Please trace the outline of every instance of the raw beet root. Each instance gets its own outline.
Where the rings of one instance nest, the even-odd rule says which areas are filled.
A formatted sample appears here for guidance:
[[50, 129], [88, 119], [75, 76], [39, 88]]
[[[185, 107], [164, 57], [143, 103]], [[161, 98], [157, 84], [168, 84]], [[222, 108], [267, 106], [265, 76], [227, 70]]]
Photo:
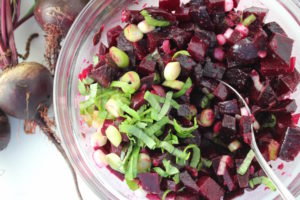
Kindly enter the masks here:
[[254, 37], [254, 44], [257, 49], [257, 50], [261, 51], [265, 51], [267, 50], [268, 42], [268, 36], [264, 30], [260, 28], [255, 34]]
[[229, 67], [234, 67], [239, 66], [237, 67], [248, 66], [254, 64], [258, 61], [258, 52], [254, 44], [253, 40], [249, 38], [244, 38], [246, 39], [241, 40], [231, 47], [228, 52], [227, 59]]
[[236, 99], [227, 101], [219, 102], [218, 104], [220, 113], [223, 114], [227, 114], [232, 115], [239, 114], [240, 110], [239, 111], [239, 107]]
[[130, 107], [134, 109], [134, 110], [138, 110], [142, 105], [146, 104], [146, 102], [144, 98], [145, 95], [145, 91], [141, 91], [137, 93], [136, 93], [132, 96], [131, 103]]
[[184, 55], [179, 55], [175, 60], [179, 62], [181, 67], [181, 71], [180, 75], [182, 79], [185, 79], [189, 77], [193, 69], [196, 65], [196, 62], [188, 56]]
[[7, 114], [20, 119], [24, 119], [31, 120], [35, 119], [37, 115], [43, 108], [51, 105], [52, 101], [53, 78], [51, 74], [47, 68], [40, 64], [33, 62], [24, 62], [19, 64], [15, 67], [5, 71], [1, 74], [0, 79], [0, 92], [1, 96], [0, 101], [0, 108]]
[[219, 84], [216, 89], [215, 89], [213, 93], [216, 97], [222, 101], [225, 101], [228, 96], [229, 92], [227, 88], [224, 84], [220, 83]]
[[98, 68], [91, 71], [88, 76], [96, 81], [103, 87], [109, 87], [109, 86], [112, 81], [117, 79], [119, 75], [119, 70], [117, 67], [108, 65], [109, 64], [106, 64]]
[[185, 172], [181, 172], [179, 176], [180, 177], [180, 181], [184, 184], [184, 186], [196, 193], [200, 192], [199, 191], [199, 189], [196, 183], [187, 171], [183, 171]]
[[209, 77], [209, 78], [222, 80], [224, 74], [226, 70], [225, 66], [221, 63], [214, 63], [210, 61], [207, 61], [204, 67], [203, 76]]
[[279, 79], [282, 83], [284, 85], [288, 88], [290, 92], [294, 92], [295, 91], [297, 86], [300, 81], [300, 76], [299, 72], [295, 69], [293, 73], [287, 75], [283, 75], [285, 76], [279, 78]]
[[10, 140], [10, 125], [7, 117], [5, 113], [1, 110], [0, 111], [0, 151], [1, 151], [6, 148]]
[[190, 13], [191, 18], [193, 22], [197, 24], [201, 29], [208, 30], [213, 30], [214, 26], [210, 17], [207, 11], [205, 6], [201, 6], [199, 7], [195, 7], [191, 8]]
[[278, 33], [282, 35], [287, 36], [287, 34], [285, 32], [277, 22], [270, 22], [266, 24], [263, 27], [263, 28], [266, 32], [268, 35], [268, 37], [271, 37], [273, 34]]
[[176, 10], [179, 8], [180, 4], [180, 0], [159, 0], [159, 8], [161, 8], [169, 11]]
[[163, 41], [166, 41], [164, 40], [168, 39], [169, 33], [168, 31], [163, 31], [157, 32], [153, 31], [147, 34], [148, 50], [149, 52], [153, 52], [157, 47], [162, 45]]
[[245, 73], [245, 72], [238, 68], [231, 68], [227, 70], [225, 74], [225, 81], [239, 91], [243, 91], [248, 88], [249, 88], [251, 84], [251, 80], [249, 74]]
[[224, 180], [224, 186], [225, 184], [230, 192], [231, 192], [235, 190], [237, 186], [236, 185], [236, 181], [233, 176], [233, 173], [230, 172], [228, 168], [227, 169], [226, 167], [225, 172], [223, 176]]
[[203, 77], [200, 81], [199, 86], [204, 87], [205, 87], [211, 91], [214, 91], [216, 88], [218, 84], [218, 82], [213, 79]]
[[137, 175], [141, 183], [142, 188], [148, 192], [156, 194], [159, 194], [160, 192], [160, 179], [158, 174], [156, 173], [141, 173]]
[[143, 75], [147, 75], [151, 74], [155, 72], [156, 64], [156, 62], [151, 55], [149, 55], [143, 58], [143, 59], [136, 69], [139, 73]]
[[195, 81], [198, 86], [199, 86], [203, 76], [203, 68], [201, 64], [199, 63], [194, 67], [193, 72], [193, 76]]
[[224, 198], [224, 191], [222, 187], [216, 183], [213, 179], [208, 176], [202, 176], [197, 182], [197, 184], [199, 188], [201, 196], [208, 200], [217, 200], [222, 199], [223, 196]]
[[189, 53], [190, 53], [194, 60], [198, 61], [198, 62], [202, 61], [203, 63], [206, 53], [207, 47], [208, 47], [207, 43], [206, 43], [202, 40], [195, 36], [193, 36], [189, 44], [188, 45], [188, 49], [187, 49]]
[[133, 47], [136, 55], [137, 60], [141, 60], [148, 54], [147, 47], [147, 40], [145, 39], [143, 39], [137, 42], [133, 43]]
[[279, 153], [280, 158], [286, 161], [292, 161], [298, 154], [300, 150], [300, 128], [298, 127], [289, 127], [286, 132], [286, 134]]
[[122, 27], [118, 25], [119, 26], [116, 26], [107, 31], [107, 37], [108, 47], [116, 46], [117, 42], [116, 39], [117, 41], [117, 39], [123, 31]]
[[211, 31], [208, 31], [200, 29], [197, 26], [195, 29], [195, 35], [200, 39], [206, 42], [208, 46], [208, 47], [212, 49], [212, 48], [216, 47], [217, 43], [217, 40], [215, 32]]

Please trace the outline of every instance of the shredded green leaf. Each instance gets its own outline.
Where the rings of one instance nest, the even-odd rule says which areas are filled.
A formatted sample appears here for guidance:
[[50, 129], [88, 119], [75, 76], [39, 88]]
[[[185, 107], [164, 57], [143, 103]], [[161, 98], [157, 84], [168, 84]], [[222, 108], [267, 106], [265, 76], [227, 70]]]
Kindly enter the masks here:
[[255, 156], [255, 154], [253, 150], [250, 150], [247, 155], [243, 162], [239, 168], [237, 172], [238, 174], [242, 175], [246, 174], [246, 173], [249, 168], [251, 163]]
[[118, 105], [120, 108], [122, 110], [137, 120], [140, 120], [140, 117], [138, 113], [127, 105], [121, 102], [122, 101], [117, 101], [118, 103]]
[[167, 117], [163, 117], [161, 120], [152, 125], [145, 129], [145, 132], [150, 136], [154, 135], [157, 131], [161, 130], [163, 126], [164, 126], [169, 122], [169, 118]]
[[159, 111], [161, 110], [161, 108], [158, 101], [157, 100], [153, 95], [154, 94], [151, 94], [148, 90], [145, 94], [144, 98], [150, 105], [154, 110]]
[[177, 174], [173, 176], [173, 179], [176, 184], [177, 184], [181, 181], [180, 180], [179, 174]]
[[160, 27], [169, 26], [170, 24], [170, 22], [165, 20], [158, 20], [154, 18], [149, 14], [147, 10], [143, 10], [140, 12], [142, 16], [144, 16], [145, 19], [147, 23], [148, 24], [152, 26]]
[[191, 56], [189, 52], [185, 50], [181, 50], [179, 51], [178, 51], [173, 55], [172, 60], [173, 60], [179, 56], [180, 55], [182, 55]]
[[166, 95], [166, 99], [163, 105], [161, 110], [158, 115], [158, 120], [160, 120], [167, 115], [167, 114], [170, 109], [171, 105], [171, 101], [173, 94], [173, 92], [168, 92]]
[[276, 191], [276, 188], [272, 181], [267, 177], [263, 176], [259, 176], [261, 177], [256, 177], [250, 180], [249, 179], [249, 184], [250, 188], [254, 188], [255, 186], [256, 185], [263, 184], [267, 186], [267, 187], [273, 191]]
[[88, 94], [87, 89], [84, 83], [80, 80], [79, 79], [78, 86], [78, 90], [79, 92], [82, 96], [86, 96]]
[[132, 94], [136, 91], [135, 90], [131, 85], [126, 82], [118, 81], [113, 81], [110, 86], [111, 87], [121, 88], [124, 93], [128, 94]]
[[176, 157], [180, 159], [187, 160], [189, 159], [190, 154], [187, 154], [179, 149], [175, 147], [171, 144], [165, 141], [161, 141], [163, 142], [160, 142], [159, 147], [165, 150]]
[[166, 173], [170, 176], [174, 175], [180, 172], [179, 171], [176, 167], [175, 168], [172, 164], [171, 166], [171, 161], [169, 160], [164, 159], [163, 161], [162, 161], [165, 168]]
[[139, 189], [139, 187], [138, 183], [134, 180], [129, 180], [125, 178], [127, 184], [129, 188], [133, 191], [134, 191], [138, 189]]
[[166, 177], [164, 178], [168, 177], [168, 175], [162, 168], [158, 167], [154, 167], [153, 170], [162, 177]]
[[184, 84], [181, 90], [177, 92], [172, 96], [175, 98], [177, 98], [185, 94], [192, 86], [192, 82], [191, 78], [188, 78]]
[[[154, 96], [156, 100], [160, 103], [164, 103], [165, 102], [165, 98], [162, 97], [154, 94], [150, 94]], [[180, 105], [174, 100], [172, 98], [171, 102], [171, 106], [176, 109], [179, 109]]]
[[197, 120], [195, 116], [194, 121], [194, 126], [192, 127], [187, 128], [183, 127], [177, 123], [176, 119], [173, 120], [173, 124], [175, 131], [176, 129], [177, 135], [180, 138], [184, 138], [193, 137], [192, 132], [198, 128]]
[[135, 146], [133, 149], [133, 150], [129, 159], [129, 161], [126, 168], [125, 169], [125, 176], [126, 180], [134, 180], [132, 179], [136, 178], [137, 174], [137, 166], [139, 155], [140, 148], [139, 146]]
[[185, 148], [183, 152], [185, 153], [190, 149], [194, 150], [193, 151], [192, 157], [190, 162], [190, 166], [194, 168], [197, 168], [198, 164], [200, 161], [201, 155], [200, 148], [195, 144], [191, 144], [189, 145]]
[[201, 108], [204, 109], [208, 107], [210, 103], [210, 101], [208, 97], [206, 96], [204, 96], [201, 101]]
[[203, 163], [205, 167], [210, 168], [212, 165], [212, 161], [205, 158], [201, 158], [201, 162]]
[[165, 200], [167, 196], [171, 191], [172, 190], [167, 189], [169, 190], [167, 190], [163, 193], [162, 200]]

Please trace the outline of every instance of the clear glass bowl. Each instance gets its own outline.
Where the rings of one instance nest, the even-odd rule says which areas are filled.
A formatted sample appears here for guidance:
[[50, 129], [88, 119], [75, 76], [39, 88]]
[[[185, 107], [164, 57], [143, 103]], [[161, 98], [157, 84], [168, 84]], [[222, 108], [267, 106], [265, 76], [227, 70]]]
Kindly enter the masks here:
[[[78, 104], [78, 93], [77, 89], [78, 79], [78, 75], [87, 64], [92, 61], [92, 57], [99, 48], [92, 45], [92, 40], [94, 35], [104, 23], [105, 27], [102, 40], [106, 40], [105, 32], [110, 28], [121, 23], [121, 10], [127, 7], [137, 9], [141, 9], [144, 4], [158, 6], [158, 0], [153, 1], [149, 0], [139, 0], [139, 5], [135, 4], [133, 0], [94, 0], [89, 3], [79, 16], [73, 25], [64, 43], [59, 59], [55, 78], [54, 93], [54, 104], [57, 126], [58, 130], [61, 135], [64, 146], [72, 163], [75, 168], [94, 192], [102, 199], [143, 199], [143, 193], [134, 193], [130, 191], [126, 184], [122, 182], [105, 168], [100, 168], [96, 166], [92, 159], [92, 149], [89, 144], [89, 130], [80, 120]], [[295, 39], [293, 54], [297, 59], [296, 68], [300, 71], [300, 3], [296, 0], [241, 0], [240, 9], [252, 6], [267, 7], [269, 11], [266, 21], [276, 21], [281, 25], [291, 38]], [[282, 161], [270, 162], [279, 177], [297, 197], [300, 193], [300, 154], [294, 162], [287, 163], [283, 162], [285, 167], [282, 171], [277, 169], [278, 164]], [[236, 199], [254, 199], [258, 198], [269, 199], [279, 198], [278, 193], [265, 190], [262, 185], [254, 191], [246, 193]], [[300, 90], [293, 95], [297, 100], [298, 105], [300, 105]], [[284, 170], [285, 174], [281, 175]], [[300, 108], [296, 111], [299, 112]]]

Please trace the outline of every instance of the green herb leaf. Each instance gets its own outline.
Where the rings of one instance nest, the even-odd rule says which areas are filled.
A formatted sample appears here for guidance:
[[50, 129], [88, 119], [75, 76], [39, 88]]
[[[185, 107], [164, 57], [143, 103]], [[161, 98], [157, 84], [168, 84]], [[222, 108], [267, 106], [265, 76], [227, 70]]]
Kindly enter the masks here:
[[78, 88], [79, 92], [82, 96], [86, 96], [88, 93], [87, 94], [87, 89], [84, 83], [80, 80], [79, 80], [78, 84]]
[[173, 120], [173, 124], [175, 131], [176, 129], [177, 135], [180, 138], [184, 138], [193, 137], [192, 132], [198, 128], [197, 120], [198, 119], [194, 118], [194, 126], [192, 127], [187, 128], [183, 127], [177, 123], [176, 119]]
[[171, 161], [169, 160], [165, 160], [165, 159], [162, 161], [165, 168], [165, 170], [169, 177], [170, 176], [174, 175], [180, 172], [179, 171], [176, 167], [175, 167], [171, 165]]
[[264, 176], [260, 176], [262, 177], [256, 177], [250, 180], [249, 179], [249, 184], [250, 188], [254, 188], [255, 185], [263, 184], [267, 186], [267, 187], [273, 191], [276, 191], [276, 188], [272, 181], [268, 178]]
[[145, 129], [145, 132], [150, 136], [154, 135], [157, 131], [161, 130], [163, 126], [164, 126], [169, 122], [169, 118], [167, 117], [163, 117], [161, 120], [152, 125]]
[[173, 94], [173, 92], [168, 92], [166, 95], [166, 99], [163, 105], [161, 110], [158, 115], [158, 120], [161, 120], [168, 112], [171, 106], [171, 101]]
[[271, 119], [267, 118], [269, 119], [267, 120], [266, 121], [262, 126], [262, 128], [275, 128], [276, 124], [277, 124], [277, 120], [275, 115], [273, 114], [271, 114]]
[[162, 168], [158, 167], [154, 167], [153, 170], [162, 177], [166, 177], [164, 178], [168, 177], [168, 175]]
[[165, 20], [159, 20], [155, 19], [149, 14], [147, 10], [143, 10], [140, 12], [142, 16], [144, 16], [145, 19], [147, 23], [148, 24], [152, 26], [162, 27], [167, 26], [171, 25], [170, 24], [170, 22]]
[[165, 200], [167, 196], [171, 191], [172, 190], [167, 190], [163, 193], [162, 200]]
[[192, 81], [189, 77], [184, 84], [181, 90], [175, 93], [173, 97], [176, 98], [178, 98], [186, 93], [192, 86]]
[[134, 180], [129, 180], [125, 178], [127, 184], [129, 188], [133, 191], [134, 191], [138, 189], [139, 189], [139, 187], [138, 183]]
[[177, 184], [181, 181], [180, 180], [179, 174], [177, 174], [173, 176], [173, 179], [176, 184]]
[[243, 162], [239, 168], [237, 172], [238, 174], [242, 175], [246, 174], [246, 173], [249, 168], [251, 163], [255, 156], [255, 154], [253, 150], [250, 150], [247, 155]]
[[[154, 98], [155, 96], [155, 98], [159, 103], [163, 103], [167, 100], [165, 98], [154, 94], [150, 93]], [[171, 106], [176, 109], [179, 109], [180, 105], [174, 100], [172, 98], [171, 102]]]
[[119, 106], [121, 110], [128, 114], [137, 120], [140, 120], [140, 117], [138, 113], [127, 105], [121, 102], [122, 101], [117, 101]]
[[163, 142], [160, 142], [159, 147], [165, 150], [176, 157], [180, 159], [187, 160], [189, 159], [189, 154], [187, 154], [179, 149], [175, 147], [171, 144], [165, 141], [161, 141]]
[[212, 165], [212, 161], [205, 158], [201, 158], [201, 161], [205, 167], [210, 168]]
[[189, 145], [185, 148], [183, 152], [185, 153], [190, 149], [194, 150], [193, 151], [193, 155], [192, 158], [190, 162], [190, 166], [194, 168], [197, 168], [198, 164], [200, 161], [201, 155], [200, 148], [195, 144], [191, 144]]
[[178, 51], [173, 55], [172, 60], [173, 60], [179, 56], [180, 55], [182, 55], [191, 56], [189, 52], [185, 50], [181, 50], [179, 51]]
[[132, 153], [129, 159], [129, 161], [127, 167], [126, 169], [125, 167], [125, 176], [126, 180], [134, 180], [132, 179], [136, 178], [137, 174], [137, 164], [139, 156], [140, 147], [139, 146], [135, 146], [133, 149]]
[[117, 81], [113, 81], [110, 86], [112, 87], [121, 88], [123, 92], [127, 94], [131, 94], [135, 93], [135, 89], [129, 84], [127, 82]]

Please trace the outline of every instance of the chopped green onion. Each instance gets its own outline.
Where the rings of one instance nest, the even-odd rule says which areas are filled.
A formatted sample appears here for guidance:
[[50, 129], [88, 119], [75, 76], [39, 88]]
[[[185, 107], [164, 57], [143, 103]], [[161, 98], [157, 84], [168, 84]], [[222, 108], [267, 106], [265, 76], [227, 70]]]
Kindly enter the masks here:
[[190, 149], [194, 150], [193, 151], [193, 155], [192, 158], [190, 162], [190, 166], [194, 168], [197, 168], [197, 166], [200, 161], [201, 155], [200, 150], [198, 146], [194, 144], [191, 144], [189, 145], [185, 148], [183, 152], [185, 153]]
[[168, 175], [169, 176], [171, 176], [179, 173], [179, 170], [175, 167], [172, 165], [171, 166], [171, 161], [169, 160], [164, 159], [163, 161], [162, 161], [165, 168], [166, 172]]
[[161, 141], [163, 142], [160, 142], [159, 147], [165, 150], [171, 154], [175, 156], [180, 159], [187, 160], [188, 160], [190, 154], [187, 154], [179, 149], [174, 147], [173, 145], [165, 141]]
[[177, 92], [172, 96], [175, 98], [177, 98], [185, 94], [192, 86], [192, 82], [191, 78], [188, 78], [184, 84], [181, 90]]
[[209, 98], [206, 96], [204, 96], [201, 101], [201, 108], [204, 109], [208, 107], [210, 102]]
[[124, 169], [123, 164], [120, 158], [117, 154], [113, 153], [108, 154], [106, 155], [106, 159], [110, 167], [115, 170], [121, 173], [124, 173]]
[[168, 177], [168, 175], [162, 168], [158, 167], [154, 167], [153, 170], [162, 177], [166, 177], [164, 178]]
[[138, 128], [144, 129], [149, 125], [147, 123], [141, 122], [137, 122], [136, 125]]
[[78, 85], [78, 89], [79, 93], [83, 96], [86, 96], [88, 94], [87, 89], [84, 83], [80, 80], [79, 81]]
[[129, 180], [125, 178], [127, 184], [129, 188], [133, 191], [137, 190], [138, 188], [139, 190], [139, 184], [134, 180]]
[[97, 95], [99, 87], [98, 83], [94, 83], [96, 84], [91, 84], [90, 87], [90, 98], [95, 98]]
[[179, 174], [175, 174], [173, 177], [174, 182], [177, 184], [180, 182]]
[[92, 78], [88, 77], [87, 77], [81, 81], [83, 82], [83, 83], [87, 85], [89, 85], [95, 82], [94, 81]]
[[[160, 103], [164, 103], [165, 102], [165, 98], [154, 94], [150, 94], [154, 96], [156, 100]], [[172, 98], [171, 102], [171, 106], [176, 109], [179, 109], [180, 105], [174, 100]]]
[[173, 55], [172, 60], [173, 60], [179, 56], [180, 55], [182, 55], [191, 56], [189, 52], [185, 50], [181, 50], [179, 51], [178, 51]]
[[166, 95], [166, 99], [163, 105], [161, 110], [158, 115], [158, 120], [161, 120], [168, 112], [171, 106], [171, 101], [173, 94], [173, 92], [168, 92]]
[[142, 16], [144, 16], [145, 19], [147, 23], [148, 24], [152, 26], [162, 27], [167, 26], [171, 25], [170, 24], [170, 22], [165, 20], [158, 20], [153, 18], [148, 12], [149, 11], [143, 10], [140, 12]]
[[146, 134], [140, 129], [132, 125], [120, 125], [119, 127], [121, 132], [126, 132], [124, 133], [130, 134], [134, 136], [145, 143], [147, 147], [151, 148], [149, 149], [154, 149], [156, 145], [156, 142], [150, 137]]
[[96, 65], [99, 63], [99, 58], [96, 54], [94, 57], [93, 55], [93, 64]]
[[212, 161], [205, 158], [201, 158], [201, 162], [206, 166], [204, 167], [210, 168], [212, 165]]
[[112, 87], [121, 88], [124, 93], [128, 94], [132, 94], [136, 91], [135, 90], [131, 85], [126, 82], [118, 81], [113, 81], [110, 86]]
[[161, 110], [161, 108], [158, 101], [157, 100], [153, 95], [154, 94], [151, 94], [148, 90], [145, 94], [144, 98], [150, 105], [154, 110], [159, 111]]
[[242, 24], [247, 27], [253, 23], [256, 19], [256, 16], [253, 14], [252, 14], [245, 19], [244, 20]]
[[267, 186], [267, 187], [273, 191], [276, 191], [276, 188], [272, 181], [268, 178], [264, 176], [260, 176], [262, 177], [256, 177], [250, 180], [249, 179], [249, 184], [250, 188], [252, 188], [253, 189], [255, 185], [263, 184]]
[[140, 147], [136, 146], [133, 149], [133, 150], [130, 157], [126, 168], [125, 169], [125, 176], [126, 180], [134, 180], [132, 179], [136, 178], [137, 174], [137, 163], [138, 163]]
[[235, 140], [228, 145], [228, 150], [229, 148], [230, 152], [234, 152], [240, 148], [241, 147], [241, 143], [237, 140]]
[[251, 163], [255, 156], [255, 154], [253, 150], [250, 150], [247, 155], [243, 162], [239, 168], [237, 172], [239, 174], [243, 176], [244, 175], [245, 175], [250, 166]]
[[181, 126], [177, 123], [176, 119], [173, 120], [173, 124], [175, 131], [176, 129], [177, 135], [180, 139], [181, 138], [193, 137], [192, 132], [198, 128], [197, 120], [198, 119], [194, 118], [194, 126], [187, 128]]
[[169, 118], [167, 117], [163, 117], [161, 120], [150, 126], [146, 129], [145, 130], [146, 133], [150, 136], [154, 135], [157, 131], [161, 130], [163, 126], [164, 126], [169, 122]]
[[277, 120], [275, 115], [273, 114], [271, 114], [271, 119], [267, 120], [267, 122], [266, 122], [261, 126], [264, 128], [275, 128], [276, 124], [277, 124]]
[[137, 120], [140, 120], [140, 117], [138, 113], [127, 105], [123, 103], [120, 101], [118, 101], [118, 105], [122, 111], [126, 112], [128, 114]]
[[167, 196], [171, 191], [172, 190], [167, 189], [169, 190], [167, 190], [163, 193], [162, 200], [165, 200]]

